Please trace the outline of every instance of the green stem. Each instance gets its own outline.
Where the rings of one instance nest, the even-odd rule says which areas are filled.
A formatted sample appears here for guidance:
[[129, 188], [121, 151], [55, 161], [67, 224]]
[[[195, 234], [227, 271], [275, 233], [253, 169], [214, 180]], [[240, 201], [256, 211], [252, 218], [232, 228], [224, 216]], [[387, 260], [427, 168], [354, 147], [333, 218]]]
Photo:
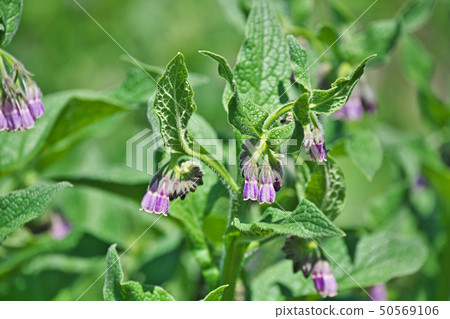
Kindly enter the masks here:
[[293, 108], [293, 106], [295, 103], [295, 101], [292, 101], [288, 103], [281, 106], [272, 113], [265, 121], [263, 125], [263, 130], [267, 130], [279, 116], [280, 116]]
[[194, 140], [195, 146], [194, 144], [194, 149], [198, 149], [199, 152], [193, 150], [188, 147], [183, 147], [188, 155], [196, 157], [200, 159], [204, 162], [218, 174], [220, 178], [226, 185], [230, 187], [231, 191], [236, 194], [239, 193], [240, 188], [239, 187], [228, 171], [218, 160], [199, 144]]
[[230, 286], [223, 292], [222, 300], [234, 300], [235, 297], [236, 283], [240, 273], [243, 259], [249, 243], [243, 242], [239, 240], [240, 234], [232, 226], [232, 222], [235, 216], [239, 215], [247, 209], [247, 205], [243, 202], [241, 193], [231, 197], [231, 203], [227, 229], [224, 236], [224, 252], [222, 258], [220, 280], [221, 284], [227, 284]]

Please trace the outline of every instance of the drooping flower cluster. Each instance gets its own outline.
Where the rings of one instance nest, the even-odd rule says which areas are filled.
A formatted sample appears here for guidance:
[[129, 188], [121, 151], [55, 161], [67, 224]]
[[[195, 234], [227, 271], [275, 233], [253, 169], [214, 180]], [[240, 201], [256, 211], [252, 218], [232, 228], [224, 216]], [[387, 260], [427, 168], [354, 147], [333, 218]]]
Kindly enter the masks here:
[[194, 192], [199, 186], [203, 185], [203, 179], [204, 171], [202, 171], [200, 165], [191, 161], [185, 161], [179, 166], [176, 164], [172, 165], [169, 163], [164, 166], [155, 174], [150, 183], [148, 189], [141, 202], [141, 210], [151, 213], [167, 215], [169, 208], [169, 202], [179, 197], [183, 201], [189, 192]]
[[304, 277], [308, 278], [311, 274], [316, 290], [323, 298], [336, 296], [338, 287], [329, 262], [324, 257], [320, 257], [322, 254], [317, 244], [314, 240], [301, 238], [294, 236], [288, 236], [282, 249], [285, 254], [287, 259], [291, 259], [293, 261], [294, 273], [302, 270]]
[[308, 151], [312, 159], [317, 162], [321, 162], [326, 161], [326, 156], [327, 154], [325, 144], [325, 140], [323, 130], [319, 123], [315, 127], [312, 123], [304, 127], [304, 139], [302, 145], [305, 150]]
[[13, 57], [3, 51], [0, 56], [1, 82], [0, 111], [0, 131], [15, 131], [28, 129], [32, 129], [35, 125], [35, 121], [43, 115], [45, 111], [42, 101], [42, 95], [39, 88], [31, 78], [31, 74], [24, 68], [22, 64]]
[[240, 155], [240, 164], [242, 176], [244, 177], [245, 181], [243, 192], [244, 200], [256, 200], [261, 204], [266, 203], [270, 204], [275, 201], [276, 193], [281, 189], [283, 172], [279, 159], [280, 155], [275, 153], [271, 150], [267, 149], [260, 154], [258, 150], [252, 153], [250, 150], [251, 143], [248, 139], [242, 146], [243, 151]]

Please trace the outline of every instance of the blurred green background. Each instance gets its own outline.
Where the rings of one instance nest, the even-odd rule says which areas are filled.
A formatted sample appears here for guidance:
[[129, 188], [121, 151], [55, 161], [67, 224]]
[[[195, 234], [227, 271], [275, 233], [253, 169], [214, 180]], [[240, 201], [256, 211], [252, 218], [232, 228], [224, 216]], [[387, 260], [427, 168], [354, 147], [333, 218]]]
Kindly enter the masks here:
[[[221, 138], [231, 138], [233, 134], [222, 106], [223, 80], [217, 76], [217, 66], [196, 51], [204, 49], [219, 53], [234, 62], [243, 38], [243, 29], [233, 23], [223, 5], [224, 0], [80, 0], [79, 2], [126, 51], [139, 60], [149, 64], [164, 67], [177, 52], [184, 53], [189, 71], [208, 76], [209, 82], [195, 89], [195, 98], [199, 112], [216, 128]], [[76, 88], [104, 90], [120, 83], [131, 66], [121, 58], [125, 53], [74, 1], [26, 0], [19, 30], [8, 48], [33, 73], [44, 94]], [[86, 254], [62, 261], [60, 280], [52, 271], [48, 275], [56, 287], [43, 293], [38, 287], [32, 289], [25, 283], [35, 280], [40, 283], [46, 283], [45, 271], [40, 273], [49, 264], [58, 263], [58, 255], [36, 261], [10, 279], [11, 283], [0, 284], [1, 296], [13, 299], [74, 299], [104, 270], [104, 257], [100, 256], [112, 242], [119, 242], [119, 247], [124, 249], [156, 218], [138, 213], [135, 201], [112, 200], [111, 207], [116, 207], [116, 221], [113, 228], [100, 233], [96, 227], [87, 224], [89, 220], [78, 216], [79, 212], [97, 217], [93, 224], [105, 222], [105, 227], [109, 227], [109, 215], [96, 216], [95, 212], [106, 211], [106, 207], [94, 207], [83, 202], [89, 196], [91, 204], [106, 194], [80, 186], [80, 191], [71, 199], [79, 205], [65, 214], [74, 219], [78, 218], [90, 234], [77, 243], [77, 251]], [[179, 225], [175, 222], [164, 221], [152, 234], [148, 234], [133, 248], [125, 262], [133, 279], [162, 285], [179, 299], [200, 299], [197, 291], [182, 290], [188, 285], [201, 282], [198, 270], [183, 243]], [[364, 76], [377, 88], [379, 107], [376, 119], [413, 136], [430, 134], [430, 129], [421, 119], [415, 85], [402, 72], [400, 49], [396, 47], [387, 63], [378, 68], [371, 68]], [[59, 170], [82, 171], [81, 159], [97, 162], [109, 161], [117, 165], [125, 165], [125, 141], [148, 126], [145, 108], [141, 108], [115, 123], [113, 127], [105, 125], [105, 131], [62, 157]], [[339, 159], [347, 180], [348, 190], [347, 207], [335, 223], [347, 230], [372, 227], [369, 212], [372, 205], [399, 176], [391, 158], [385, 158], [382, 166], [372, 182], [368, 182], [349, 160]], [[432, 83], [433, 91], [442, 99], [448, 101], [450, 62], [448, 56], [448, 27], [450, 2], [442, 0], [437, 2], [429, 22], [414, 34], [434, 58], [435, 68]], [[357, 29], [373, 20], [392, 18], [406, 1], [394, 1], [380, 0], [353, 26]], [[391, 291], [391, 297], [399, 299], [427, 299], [432, 295], [429, 291], [410, 292], [412, 279], [398, 282], [399, 290]], [[313, 26], [332, 20], [325, 1], [318, 0], [309, 24]], [[341, 1], [357, 18], [373, 1], [369, 0], [351, 1]], [[425, 275], [416, 278], [426, 282], [438, 272], [435, 255], [424, 268]], [[101, 299], [102, 278], [86, 295], [85, 299]], [[168, 246], [175, 248], [153, 260], [150, 255], [166, 240]], [[439, 225], [441, 221], [438, 213], [431, 226], [440, 231], [437, 242], [441, 244], [446, 240]], [[144, 185], [123, 191], [142, 193]], [[414, 231], [420, 226], [418, 220], [408, 220], [413, 224], [410, 231]], [[283, 6], [283, 0], [272, 0], [276, 8]], [[63, 290], [65, 280], [76, 287]], [[109, 152], [115, 155], [108, 159], [102, 158]], [[77, 272], [89, 274], [79, 278]], [[91, 258], [92, 263], [78, 257]], [[331, 52], [322, 57], [325, 61]], [[115, 144], [107, 145], [114, 138]], [[34, 278], [34, 273], [39, 273], [39, 277]], [[180, 260], [183, 268], [177, 266]], [[58, 167], [50, 169], [58, 172]], [[213, 218], [208, 225], [213, 226]], [[68, 248], [55, 248], [63, 251]]]

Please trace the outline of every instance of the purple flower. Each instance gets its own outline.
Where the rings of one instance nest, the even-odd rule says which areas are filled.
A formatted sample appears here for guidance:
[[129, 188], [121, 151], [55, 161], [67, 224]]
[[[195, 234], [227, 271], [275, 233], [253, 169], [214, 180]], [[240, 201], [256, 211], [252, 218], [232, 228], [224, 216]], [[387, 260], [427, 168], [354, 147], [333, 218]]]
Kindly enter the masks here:
[[318, 122], [315, 127], [311, 130], [311, 126], [312, 124], [305, 126], [304, 131], [304, 139], [302, 145], [305, 150], [309, 152], [311, 159], [317, 162], [321, 162], [326, 161], [326, 156], [327, 154], [325, 146], [324, 135], [321, 125]]
[[11, 56], [6, 60], [0, 57], [0, 63], [8, 64], [7, 72], [2, 72], [2, 83], [0, 87], [0, 130], [15, 131], [27, 129], [31, 129], [35, 127], [35, 120], [41, 117], [46, 112], [42, 103], [42, 95], [37, 85], [31, 78], [32, 75], [24, 68], [22, 64]]
[[54, 239], [61, 240], [68, 236], [71, 232], [72, 228], [71, 224], [60, 214], [56, 213], [51, 215], [51, 223], [49, 231], [51, 235]]
[[45, 112], [45, 110], [42, 101], [41, 102], [42, 95], [39, 89], [35, 83], [31, 82], [26, 88], [27, 97], [28, 101], [28, 107], [31, 114], [34, 119], [37, 119], [41, 117]]
[[7, 122], [7, 130], [10, 131], [16, 131], [22, 129], [22, 118], [20, 114], [19, 108], [17, 107], [17, 103], [12, 103], [8, 100], [6, 100], [5, 99], [3, 112]]
[[22, 120], [22, 127], [25, 129], [29, 129], [34, 128], [35, 124], [35, 120], [30, 111], [28, 107], [25, 102], [25, 101], [22, 100], [22, 101], [20, 109], [20, 113]]
[[275, 195], [274, 180], [273, 172], [268, 162], [265, 161], [262, 166], [259, 178], [260, 185], [258, 200], [260, 204], [266, 203], [270, 204], [274, 202], [276, 194]]
[[333, 115], [334, 118], [342, 120], [348, 120], [352, 121], [359, 120], [362, 118], [363, 108], [361, 97], [359, 93], [360, 92], [356, 92], [355, 93], [356, 89], [351, 95], [344, 107], [335, 112]]
[[387, 289], [385, 284], [383, 283], [381, 284], [377, 284], [371, 287], [370, 291], [370, 295], [373, 299], [375, 301], [387, 301], [388, 299]]
[[0, 104], [0, 131], [2, 131], [7, 130], [8, 126], [7, 120], [6, 119], [2, 111], [2, 108]]
[[152, 178], [148, 189], [141, 202], [141, 210], [151, 213], [167, 215], [169, 208], [169, 202], [179, 197], [182, 201], [189, 192], [195, 192], [199, 185], [203, 185], [203, 181], [202, 177], [204, 174], [199, 165], [190, 161], [182, 162], [181, 168], [176, 165], [169, 169], [165, 166]]
[[242, 174], [245, 180], [244, 188], [243, 192], [244, 200], [248, 200], [249, 199], [253, 200], [257, 200], [258, 196], [258, 167], [254, 161], [251, 159], [246, 161], [242, 168]]
[[332, 272], [331, 266], [327, 260], [323, 259], [319, 259], [314, 265], [311, 273], [314, 283], [315, 287], [317, 291], [323, 298], [328, 297], [333, 297], [337, 295], [337, 291], [338, 287], [336, 280]]
[[309, 151], [311, 158], [315, 161], [320, 163], [321, 162], [326, 161], [326, 154], [327, 156], [325, 145], [323, 144], [314, 144], [310, 149]]
[[353, 90], [347, 102], [344, 107], [334, 113], [333, 116], [335, 119], [344, 120], [357, 121], [361, 119], [363, 114], [363, 111], [370, 114], [374, 114], [377, 108], [377, 102], [375, 97], [375, 93], [370, 85], [364, 82], [360, 82]]

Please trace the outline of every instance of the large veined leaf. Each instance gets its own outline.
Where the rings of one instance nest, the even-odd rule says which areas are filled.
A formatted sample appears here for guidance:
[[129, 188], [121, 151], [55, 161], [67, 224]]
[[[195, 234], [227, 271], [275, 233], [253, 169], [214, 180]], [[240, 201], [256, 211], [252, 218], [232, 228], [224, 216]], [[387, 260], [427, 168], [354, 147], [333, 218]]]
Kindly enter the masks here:
[[294, 211], [290, 212], [270, 207], [266, 210], [260, 220], [251, 224], [243, 223], [236, 217], [232, 225], [242, 232], [244, 236], [257, 239], [275, 234], [284, 235], [293, 235], [304, 238], [336, 237], [340, 237], [345, 234], [338, 228], [312, 203], [306, 199], [303, 199]]
[[165, 145], [166, 150], [173, 152], [177, 152], [184, 153], [186, 149], [191, 147], [191, 139], [186, 129], [189, 120], [197, 108], [193, 99], [193, 92], [190, 84], [188, 80], [188, 72], [184, 62], [184, 56], [179, 52], [168, 64], [164, 73], [158, 82], [153, 110], [159, 118], [161, 132]]
[[318, 208], [329, 218], [333, 220], [342, 212], [345, 202], [346, 189], [345, 184], [345, 179], [342, 171], [332, 157], [328, 155], [327, 162], [323, 165], [317, 165], [317, 168], [315, 172], [311, 177], [306, 186], [305, 193], [306, 198], [317, 205]]
[[134, 281], [123, 282], [123, 273], [118, 254], [117, 255], [116, 246], [112, 245], [108, 250], [106, 261], [106, 266], [107, 270], [105, 276], [105, 282], [103, 292], [105, 300], [110, 301], [173, 301], [174, 299], [171, 295], [162, 288], [157, 286], [147, 285], [143, 285]]
[[23, 0], [2, 0], [0, 3], [0, 47], [8, 45], [13, 37], [19, 25], [23, 4]]
[[280, 103], [280, 87], [283, 94], [286, 88], [286, 82], [289, 78], [289, 55], [287, 45], [282, 30], [275, 14], [268, 4], [266, 0], [258, 0], [250, 12], [247, 23], [245, 39], [238, 56], [237, 63], [234, 74], [240, 93], [246, 94], [252, 101], [270, 111], [275, 110]]
[[310, 89], [310, 81], [309, 70], [307, 64], [307, 55], [306, 51], [297, 41], [294, 36], [290, 35], [287, 38], [289, 49], [290, 60], [294, 71], [296, 81], [301, 84], [305, 88]]
[[[408, 275], [417, 272], [426, 260], [428, 250], [423, 240], [418, 237], [404, 236], [395, 234], [383, 233], [363, 236], [357, 245], [353, 267], [351, 273], [354, 278], [361, 286], [366, 287], [376, 283], [385, 282], [396, 277]], [[342, 288], [351, 287], [355, 285], [354, 281], [350, 278], [344, 277], [341, 283]]]
[[[338, 293], [351, 288], [366, 288], [379, 283], [386, 282], [394, 278], [409, 275], [418, 271], [426, 260], [427, 249], [425, 244], [421, 238], [389, 233], [378, 233], [376, 234], [362, 236], [357, 244], [354, 262], [352, 262], [347, 248], [342, 238], [332, 238], [323, 243], [319, 243], [331, 265], [338, 284]], [[282, 260], [259, 274], [251, 284], [251, 292], [252, 300], [281, 300], [297, 298], [307, 295], [317, 294], [311, 278], [305, 279], [301, 272], [294, 274], [292, 270], [292, 262], [288, 260]]]
[[76, 137], [99, 122], [128, 109], [127, 107], [115, 101], [105, 98], [103, 94], [90, 91], [69, 91], [45, 96], [43, 101], [46, 108], [46, 114], [36, 122], [36, 127], [32, 130], [16, 132], [13, 134], [0, 134], [0, 175], [7, 172], [21, 167], [33, 158], [44, 146], [49, 151], [61, 151], [72, 143]]
[[373, 55], [366, 58], [358, 65], [350, 76], [338, 79], [334, 82], [329, 90], [313, 90], [310, 99], [310, 109], [317, 113], [332, 114], [343, 107], [347, 101], [353, 89], [363, 74], [366, 63], [377, 55]]
[[13, 192], [12, 193], [0, 196], [0, 243], [3, 242], [7, 235], [23, 226], [27, 222], [41, 215], [49, 203], [60, 190], [70, 185], [69, 183], [61, 183], [50, 185], [40, 185], [26, 189]]

